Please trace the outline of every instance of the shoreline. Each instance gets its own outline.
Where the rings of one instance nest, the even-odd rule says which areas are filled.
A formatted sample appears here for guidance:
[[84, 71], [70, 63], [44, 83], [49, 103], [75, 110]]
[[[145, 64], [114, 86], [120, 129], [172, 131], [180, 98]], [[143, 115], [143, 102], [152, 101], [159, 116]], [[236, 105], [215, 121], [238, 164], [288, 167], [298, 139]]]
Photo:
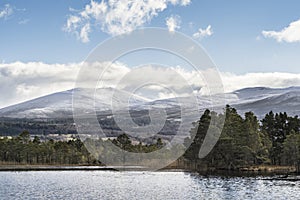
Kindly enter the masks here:
[[75, 166], [71, 165], [70, 166], [66, 165], [2, 165], [4, 166], [0, 166], [0, 172], [11, 171], [77, 171], [75, 170], [86, 171], [98, 170], [105, 171], [117, 171], [117, 170], [111, 167], [99, 166], [85, 166], [79, 165]]
[[[252, 166], [248, 167], [242, 168], [238, 170], [212, 169], [208, 170], [197, 170], [185, 168], [180, 168], [166, 167], [156, 171], [161, 172], [181, 172], [198, 173], [199, 175], [224, 176], [256, 176], [289, 175], [297, 175], [295, 168], [291, 166]], [[7, 165], [0, 165], [0, 172], [6, 172], [13, 171], [11, 172], [26, 171], [151, 171], [151, 169], [146, 168], [142, 166], [111, 166], [89, 165], [16, 165], [11, 164]]]

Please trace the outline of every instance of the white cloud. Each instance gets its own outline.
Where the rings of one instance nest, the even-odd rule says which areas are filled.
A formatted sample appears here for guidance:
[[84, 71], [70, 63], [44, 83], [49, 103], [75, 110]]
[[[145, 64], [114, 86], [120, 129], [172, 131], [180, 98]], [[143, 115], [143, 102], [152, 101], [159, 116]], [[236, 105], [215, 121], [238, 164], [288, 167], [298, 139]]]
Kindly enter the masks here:
[[168, 18], [166, 18], [166, 24], [168, 28], [168, 29], [170, 32], [174, 32], [176, 29], [180, 29], [180, 27], [181, 21], [180, 16], [176, 15], [174, 16], [172, 16]]
[[237, 75], [232, 73], [221, 73], [221, 76], [223, 81], [224, 87], [226, 92], [229, 92], [243, 88], [252, 87], [262, 87], [281, 88], [295, 86], [300, 86], [300, 74], [288, 73], [275, 72], [272, 72], [268, 73], [249, 73], [241, 75]]
[[89, 42], [90, 25], [91, 24], [86, 24], [85, 26], [84, 24], [84, 28], [83, 26], [80, 32], [80, 37], [83, 43], [85, 43]]
[[[18, 103], [41, 96], [74, 88], [77, 76], [81, 67], [86, 67], [83, 63], [60, 64], [47, 64], [39, 62], [31, 62], [27, 63], [19, 62], [14, 63], [0, 63], [0, 94], [1, 92], [0, 101], [0, 108], [6, 106]], [[121, 64], [113, 64], [102, 79], [105, 86], [113, 86], [116, 77], [120, 77], [128, 71], [127, 67]], [[90, 68], [106, 67], [108, 63], [94, 63], [93, 65], [89, 65]], [[95, 77], [95, 74], [92, 74], [93, 70], [91, 70], [90, 77], [85, 78], [87, 83]]]
[[20, 25], [25, 25], [26, 24], [31, 20], [29, 19], [25, 19], [21, 20], [18, 22]]
[[36, 62], [26, 63], [18, 62], [8, 64], [4, 63], [0, 64], [0, 91], [1, 95], [0, 100], [0, 107], [6, 106], [24, 101], [61, 90], [66, 90], [74, 87], [74, 79], [78, 71], [79, 67], [77, 64], [70, 64], [66, 65], [60, 64], [55, 64], [49, 65], [44, 63]]
[[191, 2], [191, 0], [182, 0], [181, 3], [182, 6], [186, 6], [190, 4]]
[[79, 26], [78, 24], [80, 23], [81, 19], [80, 17], [74, 16], [70, 16], [67, 21], [67, 22], [66, 26], [67, 30], [77, 29], [78, 25]]
[[198, 32], [194, 33], [193, 36], [195, 38], [202, 38], [207, 37], [213, 35], [213, 31], [211, 25], [207, 25], [209, 26], [205, 29], [203, 29], [199, 28]]
[[83, 41], [87, 41], [88, 35], [87, 33], [84, 38], [80, 37], [83, 28], [88, 24], [98, 26], [100, 26], [102, 31], [107, 33], [113, 36], [128, 33], [145, 24], [151, 21], [153, 17], [157, 16], [161, 12], [167, 8], [169, 4], [183, 6], [187, 6], [192, 2], [189, 0], [145, 0], [141, 1], [127, 0], [103, 0], [100, 2], [94, 1], [96, 0], [91, 0], [91, 2], [85, 6], [83, 10], [78, 12], [74, 10], [75, 14], [70, 15], [64, 28], [65, 31], [69, 32], [74, 33]]
[[182, 6], [186, 6], [190, 4], [191, 2], [191, 0], [169, 0], [171, 4], [175, 5], [179, 5], [178, 4]]
[[9, 4], [7, 4], [3, 7], [5, 8], [0, 9], [0, 19], [3, 18], [5, 19], [13, 14], [14, 11], [13, 10], [12, 6]]
[[[84, 77], [84, 85], [90, 85], [92, 80], [98, 80], [99, 74], [95, 73], [95, 69], [106, 67], [111, 63], [94, 63], [89, 65], [80, 63], [68, 64], [48, 64], [37, 62], [26, 63], [18, 62], [8, 64], [4, 63], [0, 64], [0, 108], [10, 105], [18, 103], [41, 96], [74, 88], [78, 73], [81, 67], [89, 67], [88, 73]], [[153, 85], [144, 88], [143, 94], [149, 94], [149, 96], [143, 96], [150, 99], [163, 98], [174, 96], [170, 91], [176, 91], [180, 93], [175, 96], [185, 96], [191, 87], [198, 92], [208, 91], [206, 87], [206, 83], [198, 72], [186, 70], [180, 67], [164, 68], [157, 68], [149, 66], [144, 68], [142, 73], [138, 72], [140, 74], [147, 74], [147, 77], [150, 77], [152, 83], [160, 82], [160, 80], [166, 80], [167, 84], [164, 88]], [[269, 87], [278, 88], [294, 86], [300, 86], [300, 74], [284, 73], [275, 72], [273, 73], [250, 73], [239, 75], [223, 72], [220, 73], [223, 83], [225, 92], [229, 92], [243, 88], [250, 87]], [[101, 84], [98, 84], [99, 87], [115, 87], [119, 82], [132, 69], [121, 63], [113, 63], [106, 71], [101, 78]], [[142, 82], [145, 77], [141, 76], [132, 76], [133, 78], [126, 81], [126, 87], [137, 88], [137, 82]], [[178, 74], [187, 81], [188, 84], [183, 84]], [[203, 70], [203, 74], [207, 75], [210, 73]], [[157, 96], [152, 96], [154, 94]]]
[[289, 24], [290, 25], [286, 27], [280, 31], [262, 31], [263, 36], [267, 38], [272, 38], [278, 41], [278, 42], [282, 42], [284, 41], [290, 43], [296, 42], [300, 42], [300, 19], [297, 21], [295, 21]]

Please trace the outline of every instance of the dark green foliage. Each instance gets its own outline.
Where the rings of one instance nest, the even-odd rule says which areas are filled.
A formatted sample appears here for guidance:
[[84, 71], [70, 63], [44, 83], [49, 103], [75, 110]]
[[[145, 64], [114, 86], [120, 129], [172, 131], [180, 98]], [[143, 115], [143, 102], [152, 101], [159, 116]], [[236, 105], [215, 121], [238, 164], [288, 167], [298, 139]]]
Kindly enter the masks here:
[[[106, 155], [107, 157], [117, 158], [120, 155], [113, 155], [115, 153], [110, 149], [103, 149], [103, 142], [110, 143], [110, 141], [95, 140], [87, 139], [84, 144], [80, 139], [75, 139], [67, 141], [56, 141], [50, 140], [46, 142], [41, 142], [39, 137], [37, 135], [31, 141], [29, 131], [24, 131], [18, 136], [8, 140], [7, 136], [0, 140], [0, 162], [7, 164], [47, 164], [45, 165], [60, 164], [66, 165], [73, 164], [100, 164], [99, 160], [100, 157], [99, 153]], [[133, 145], [131, 140], [126, 134], [122, 134], [111, 142], [125, 151], [134, 152], [152, 152], [161, 148], [165, 145], [159, 137], [155, 144], [143, 144]], [[91, 147], [87, 151], [85, 144]], [[94, 158], [91, 153], [95, 156]], [[114, 156], [107, 156], [108, 155], [112, 155]]]
[[300, 134], [297, 134], [293, 129], [286, 138], [286, 139], [283, 144], [283, 148], [282, 161], [284, 164], [292, 166], [296, 166], [297, 170], [297, 172], [300, 172]]
[[0, 160], [2, 163], [25, 164], [90, 164], [95, 161], [85, 148], [83, 144], [79, 139], [71, 140], [67, 142], [59, 141], [55, 142], [52, 140], [45, 142], [41, 142], [39, 137], [35, 136], [31, 142], [30, 135], [28, 131], [23, 131], [20, 135], [11, 139], [5, 138], [0, 140]]
[[256, 117], [251, 113], [245, 113], [245, 120], [237, 113], [236, 109], [226, 106], [226, 114], [225, 123], [220, 137], [218, 142], [212, 152], [208, 156], [205, 160], [209, 166], [220, 168], [229, 169], [233, 169], [241, 167], [241, 166], [257, 164], [261, 159], [261, 153], [263, 148], [260, 141], [261, 139], [258, 130], [259, 125]]
[[194, 124], [195, 127], [190, 131], [191, 137], [191, 138], [195, 138], [194, 139], [191, 144], [190, 138], [186, 138], [185, 141], [186, 146], [190, 145], [187, 150], [185, 154], [185, 157], [191, 160], [194, 160], [198, 158], [199, 151], [204, 139], [208, 129], [211, 120], [210, 111], [208, 110], [206, 110], [199, 120], [199, 122], [195, 123]]
[[133, 145], [132, 142], [128, 136], [129, 135], [123, 134], [122, 134], [112, 141], [112, 143], [124, 150], [129, 152], [142, 153], [140, 152], [147, 153], [152, 152], [162, 148], [164, 145], [164, 144], [160, 138], [157, 139], [156, 143], [150, 144], [142, 144], [141, 142], [137, 145]]
[[[202, 166], [221, 169], [237, 169], [249, 166], [262, 165], [291, 165], [296, 166], [300, 172], [300, 120], [298, 116], [292, 117], [287, 115], [287, 113], [277, 113], [269, 112], [260, 122], [252, 112], [247, 112], [243, 117], [238, 114], [237, 110], [227, 105], [226, 110], [226, 115], [219, 114], [206, 110], [198, 121], [193, 123], [195, 127], [190, 130], [191, 137], [185, 139], [185, 146], [188, 147], [184, 155], [185, 160], [198, 169]], [[122, 161], [121, 155], [117, 155], [113, 148], [103, 148], [104, 143], [112, 143], [127, 152], [140, 153], [146, 153], [153, 152], [160, 149], [165, 145], [160, 138], [156, 139], [152, 138], [152, 143], [133, 143], [133, 138], [129, 138], [126, 134], [119, 135], [116, 139], [107, 141], [87, 139], [84, 143], [78, 139], [74, 139], [67, 142], [49, 140], [45, 142], [36, 136], [31, 141], [29, 131], [23, 131], [21, 134], [11, 139], [6, 138], [0, 139], [0, 162], [4, 163], [27, 164], [99, 164], [100, 157], [116, 159]], [[211, 152], [204, 159], [199, 159], [199, 152], [209, 127], [216, 133], [223, 128], [221, 135], [217, 143]], [[224, 127], [219, 127], [217, 121], [221, 121], [225, 119]], [[162, 156], [167, 157], [171, 151]], [[1, 125], [7, 126], [6, 122]], [[86, 150], [85, 146], [91, 147]], [[216, 137], [216, 135], [212, 135], [209, 137]], [[95, 157], [90, 154], [91, 152]]]
[[282, 160], [281, 155], [282, 155], [284, 146], [283, 147], [284, 142], [289, 134], [293, 131], [297, 134], [299, 134], [300, 122], [298, 118], [298, 116], [292, 117], [287, 116], [287, 113], [278, 113], [274, 114], [271, 110], [270, 114], [269, 112], [262, 121], [261, 131], [269, 136], [270, 140], [272, 144], [270, 151], [270, 158], [273, 165], [281, 165]]
[[[205, 165], [211, 168], [226, 169], [238, 169], [243, 167], [259, 165], [266, 165], [270, 164], [277, 165], [289, 165], [300, 166], [300, 136], [299, 131], [300, 125], [300, 121], [297, 116], [293, 117], [288, 116], [287, 113], [282, 113], [274, 114], [272, 111], [266, 115], [264, 119], [260, 123], [254, 113], [250, 112], [245, 113], [244, 119], [241, 117], [234, 108], [227, 106], [225, 122], [219, 141], [209, 155], [203, 159], [198, 159], [198, 154], [209, 126], [212, 113], [206, 110], [198, 122], [194, 124], [195, 128], [191, 130], [191, 136], [196, 136], [184, 156], [184, 158], [192, 163], [200, 163], [201, 166]], [[190, 138], [186, 138], [184, 143], [188, 144], [190, 142]], [[221, 118], [225, 116], [220, 115], [217, 117]]]

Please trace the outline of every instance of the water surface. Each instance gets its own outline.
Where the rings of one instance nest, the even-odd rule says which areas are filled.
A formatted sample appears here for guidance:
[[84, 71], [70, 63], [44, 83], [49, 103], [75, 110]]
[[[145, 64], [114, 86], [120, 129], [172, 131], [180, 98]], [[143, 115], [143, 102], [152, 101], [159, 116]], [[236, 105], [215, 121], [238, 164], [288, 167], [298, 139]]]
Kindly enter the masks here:
[[0, 199], [102, 199], [175, 199], [300, 199], [300, 182], [265, 180], [262, 178], [244, 177], [246, 178], [236, 177], [227, 178], [221, 177], [205, 177], [190, 173], [178, 172], [123, 172], [101, 171], [30, 171], [26, 172], [0, 172]]

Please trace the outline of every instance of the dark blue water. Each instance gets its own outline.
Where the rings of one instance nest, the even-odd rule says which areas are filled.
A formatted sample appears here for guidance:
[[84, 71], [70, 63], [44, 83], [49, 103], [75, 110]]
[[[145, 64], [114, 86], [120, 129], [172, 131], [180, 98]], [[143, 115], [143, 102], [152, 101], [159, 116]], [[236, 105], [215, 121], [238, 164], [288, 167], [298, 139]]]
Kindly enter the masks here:
[[272, 181], [261, 178], [240, 178], [204, 177], [189, 173], [177, 172], [121, 172], [99, 171], [33, 171], [29, 172], [0, 172], [0, 199], [102, 199], [165, 199], [300, 199], [300, 183], [287, 181]]

